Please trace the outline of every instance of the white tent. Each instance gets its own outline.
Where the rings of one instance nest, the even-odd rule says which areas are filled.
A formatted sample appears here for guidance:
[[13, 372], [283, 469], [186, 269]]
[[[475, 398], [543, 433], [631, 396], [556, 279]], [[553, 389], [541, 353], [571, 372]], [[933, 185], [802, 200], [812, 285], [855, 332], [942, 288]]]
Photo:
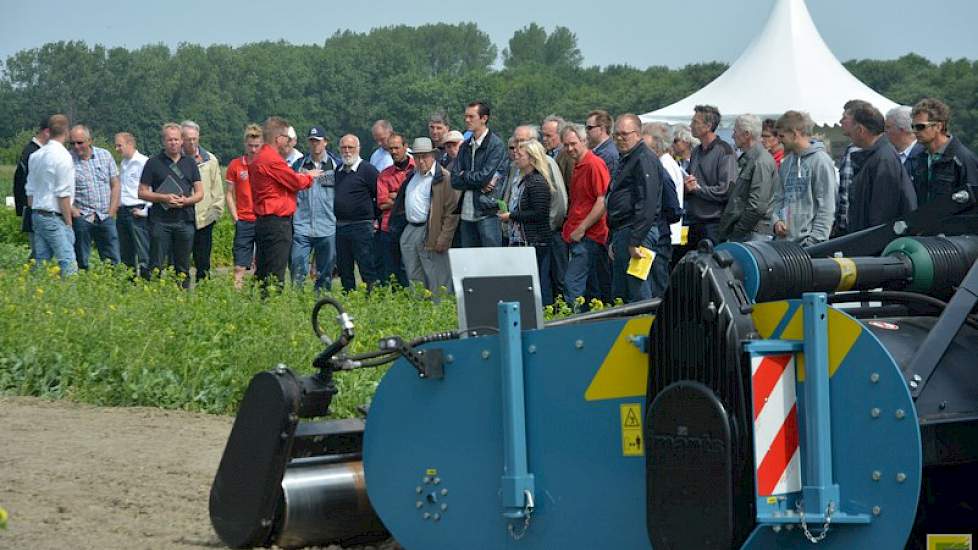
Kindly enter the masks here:
[[816, 28], [803, 0], [777, 0], [763, 30], [729, 69], [700, 90], [678, 102], [658, 110], [641, 115], [642, 120], [675, 123], [689, 123], [695, 105], [716, 105], [723, 116], [723, 126], [730, 127], [737, 115], [751, 113], [761, 117], [776, 117], [791, 109], [808, 112], [817, 126], [832, 126], [838, 123], [845, 103], [852, 99], [861, 99], [871, 103], [884, 114], [897, 104], [874, 91], [849, 73], [831, 52]]

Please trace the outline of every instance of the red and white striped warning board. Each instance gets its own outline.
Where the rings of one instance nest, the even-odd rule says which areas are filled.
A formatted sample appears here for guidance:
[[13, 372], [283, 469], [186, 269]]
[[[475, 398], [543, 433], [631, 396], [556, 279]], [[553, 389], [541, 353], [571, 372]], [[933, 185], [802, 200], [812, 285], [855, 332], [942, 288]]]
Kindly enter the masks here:
[[755, 462], [758, 496], [767, 496], [795, 492], [801, 490], [799, 437], [797, 413], [795, 360], [793, 354], [752, 356], [752, 375], [754, 427]]

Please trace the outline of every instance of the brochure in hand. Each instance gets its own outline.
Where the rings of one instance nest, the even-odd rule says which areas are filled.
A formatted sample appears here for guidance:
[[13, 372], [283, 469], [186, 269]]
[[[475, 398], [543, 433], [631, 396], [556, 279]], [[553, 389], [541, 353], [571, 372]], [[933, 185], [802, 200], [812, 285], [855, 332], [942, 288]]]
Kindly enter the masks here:
[[[184, 196], [184, 189], [173, 175], [168, 175], [164, 182], [157, 188], [155, 192], [161, 194], [172, 194]], [[158, 203], [164, 210], [168, 210], [173, 207], [165, 202]]]
[[651, 250], [645, 247], [639, 247], [638, 250], [642, 257], [640, 258], [631, 258], [628, 265], [627, 274], [631, 275], [644, 281], [648, 278], [656, 254]]

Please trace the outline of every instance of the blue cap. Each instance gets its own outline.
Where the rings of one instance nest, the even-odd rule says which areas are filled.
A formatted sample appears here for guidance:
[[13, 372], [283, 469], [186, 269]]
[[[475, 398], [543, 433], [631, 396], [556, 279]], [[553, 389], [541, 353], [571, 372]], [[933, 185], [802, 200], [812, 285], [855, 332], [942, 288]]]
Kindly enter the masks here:
[[310, 130], [308, 137], [310, 139], [316, 139], [325, 140], [326, 136], [325, 132], [322, 127], [314, 126]]

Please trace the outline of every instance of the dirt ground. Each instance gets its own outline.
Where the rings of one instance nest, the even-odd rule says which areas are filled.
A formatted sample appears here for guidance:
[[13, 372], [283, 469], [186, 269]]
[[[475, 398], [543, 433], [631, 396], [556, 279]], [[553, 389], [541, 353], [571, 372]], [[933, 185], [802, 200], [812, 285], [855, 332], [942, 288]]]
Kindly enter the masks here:
[[[233, 420], [228, 417], [144, 408], [101, 408], [60, 401], [48, 401], [32, 398], [0, 397], [0, 506], [9, 512], [8, 529], [0, 532], [0, 548], [35, 549], [91, 548], [108, 549], [195, 549], [224, 547], [210, 527], [207, 508], [209, 489]], [[378, 548], [394, 547], [392, 542]]]

